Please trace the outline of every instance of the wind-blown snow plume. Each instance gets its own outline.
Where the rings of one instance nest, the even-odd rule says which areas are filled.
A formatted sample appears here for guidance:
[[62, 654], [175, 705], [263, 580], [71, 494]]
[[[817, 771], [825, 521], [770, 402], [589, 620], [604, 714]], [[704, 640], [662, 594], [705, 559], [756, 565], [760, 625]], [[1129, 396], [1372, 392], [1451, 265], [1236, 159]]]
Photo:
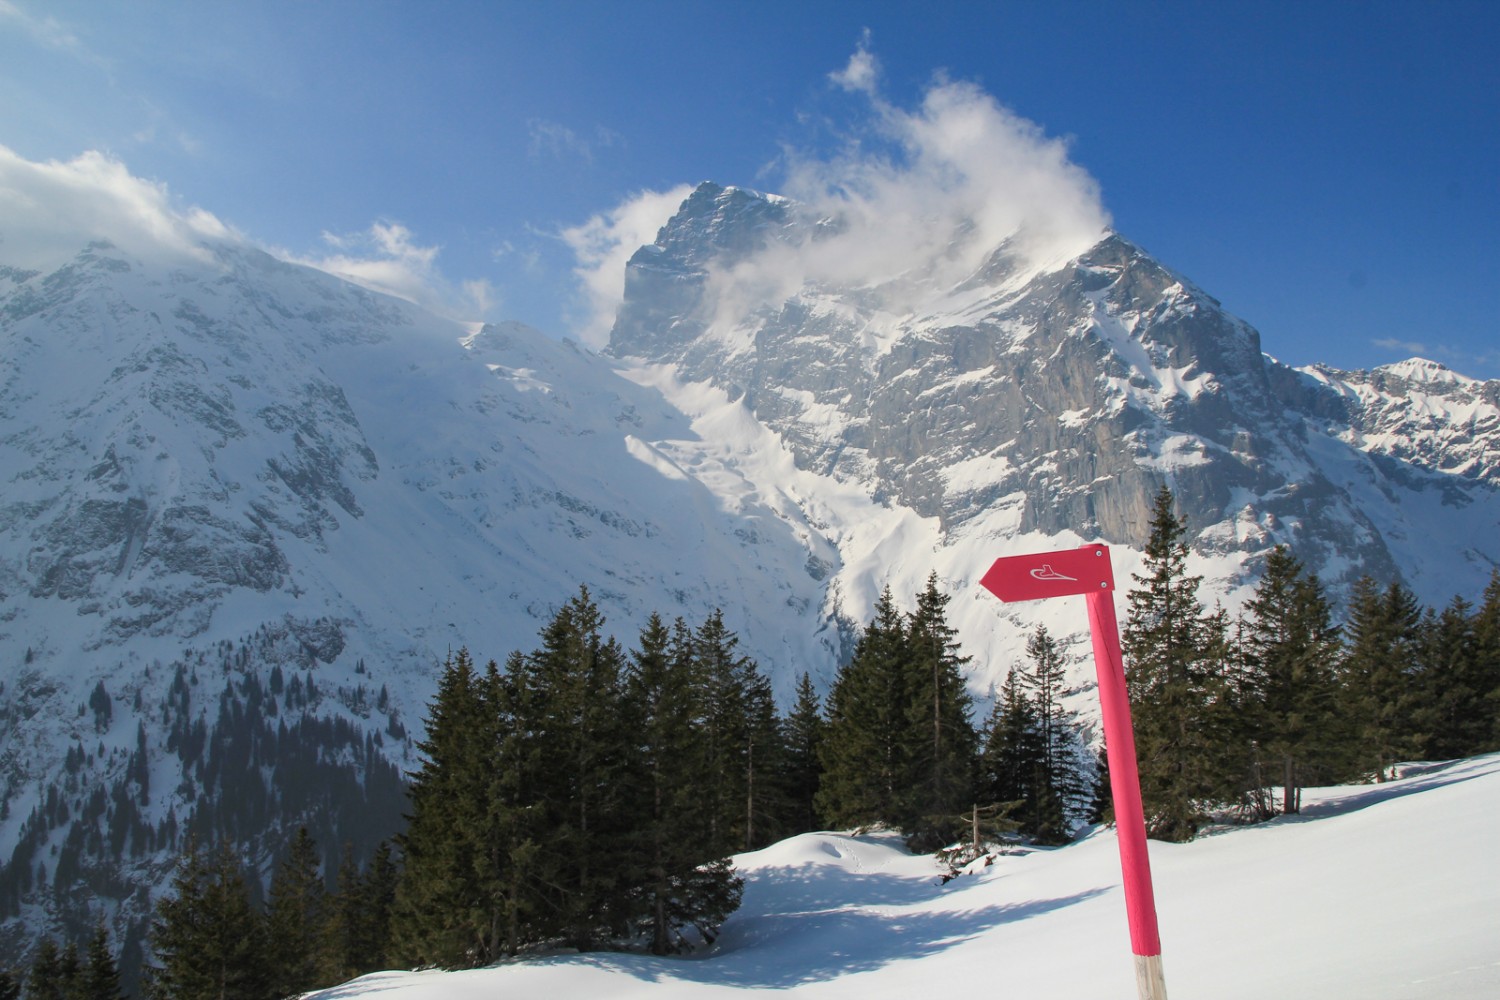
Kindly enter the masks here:
[[1006, 246], [1022, 268], [1036, 272], [1076, 256], [1098, 241], [1110, 223], [1094, 179], [1069, 159], [1065, 141], [1046, 136], [1039, 126], [1013, 113], [973, 83], [938, 79], [913, 110], [900, 107], [881, 96], [879, 63], [863, 41], [844, 69], [829, 76], [834, 84], [866, 100], [872, 118], [831, 157], [788, 149], [785, 191], [817, 225], [809, 238], [792, 244], [775, 240], [761, 252], [717, 272], [713, 278], [716, 324], [731, 323], [760, 304], [781, 301], [798, 290], [823, 284], [880, 289], [880, 305], [893, 312], [920, 310], [924, 301], [973, 275], [999, 246]]
[[343, 235], [323, 232], [323, 241], [334, 251], [326, 256], [304, 258], [285, 253], [280, 256], [350, 280], [359, 285], [407, 300], [448, 318], [468, 321], [492, 319], [497, 305], [492, 287], [483, 279], [466, 281], [455, 287], [439, 270], [436, 263], [441, 247], [418, 245], [411, 230], [399, 223], [376, 221], [365, 231]]
[[136, 177], [118, 160], [97, 151], [86, 152], [70, 161], [33, 162], [0, 145], [0, 263], [48, 272], [68, 261], [88, 242], [106, 240], [135, 256], [154, 260], [186, 257], [207, 258], [200, 245], [204, 240], [237, 238], [225, 224], [205, 210], [176, 205], [165, 185]]
[[627, 199], [611, 210], [597, 214], [584, 223], [563, 230], [560, 236], [578, 260], [573, 272], [582, 287], [585, 307], [574, 331], [580, 340], [592, 347], [602, 347], [607, 343], [616, 312], [624, 297], [625, 264], [640, 246], [654, 241], [661, 226], [666, 223], [691, 192], [691, 185], [680, 185], [666, 192], [642, 191]]

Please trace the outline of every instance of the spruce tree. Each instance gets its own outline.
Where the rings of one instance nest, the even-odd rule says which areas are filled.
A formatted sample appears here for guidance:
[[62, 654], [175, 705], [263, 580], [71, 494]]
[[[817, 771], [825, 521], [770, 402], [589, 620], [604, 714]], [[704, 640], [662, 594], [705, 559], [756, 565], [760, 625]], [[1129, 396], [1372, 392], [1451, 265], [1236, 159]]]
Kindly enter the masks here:
[[171, 894], [158, 902], [150, 936], [151, 946], [159, 965], [148, 970], [148, 996], [161, 1000], [267, 1000], [270, 968], [261, 918], [252, 906], [241, 863], [225, 846], [209, 858], [192, 845], [173, 874]]
[[406, 865], [397, 892], [397, 954], [407, 964], [453, 968], [481, 965], [498, 958], [496, 884], [502, 875], [493, 866], [493, 842], [488, 803], [493, 772], [496, 720], [484, 685], [465, 648], [447, 660], [427, 719], [426, 739], [417, 745], [424, 762], [410, 777], [408, 827], [399, 839]]
[[625, 833], [627, 819], [625, 778], [628, 737], [620, 709], [624, 655], [616, 642], [603, 636], [604, 618], [583, 586], [542, 631], [542, 646], [524, 661], [535, 743], [527, 751], [536, 771], [532, 790], [549, 831], [546, 851], [535, 855], [532, 877], [544, 896], [533, 915], [580, 949], [587, 949], [623, 929], [629, 917], [628, 889], [609, 860], [613, 842]]
[[826, 728], [821, 705], [809, 673], [804, 672], [798, 682], [795, 702], [786, 721], [785, 734], [784, 777], [788, 806], [786, 823], [794, 834], [822, 829], [823, 821], [817, 805], [817, 799], [821, 776], [820, 751]]
[[270, 885], [266, 929], [270, 954], [276, 958], [271, 971], [273, 993], [278, 996], [290, 996], [331, 984], [324, 976], [326, 969], [326, 941], [329, 921], [328, 906], [317, 846], [303, 826], [293, 837], [286, 856], [274, 872]]
[[983, 804], [1003, 807], [1005, 814], [1017, 822], [1022, 832], [1033, 833], [1036, 827], [1037, 782], [1042, 773], [1042, 751], [1035, 707], [1027, 694], [1020, 670], [1014, 668], [1008, 673], [985, 724], [983, 748], [980, 758], [980, 797]]
[[1373, 579], [1364, 576], [1356, 582], [1351, 598], [1349, 617], [1344, 633], [1345, 647], [1339, 675], [1341, 698], [1351, 734], [1351, 778], [1372, 773], [1377, 781], [1386, 781], [1395, 763], [1419, 754], [1419, 693], [1414, 687], [1422, 610], [1412, 593], [1397, 582], [1380, 591]]
[[626, 673], [624, 705], [635, 745], [631, 756], [632, 792], [638, 808], [631, 818], [631, 834], [618, 849], [629, 867], [627, 877], [638, 889], [636, 917], [647, 929], [650, 951], [665, 955], [688, 946], [683, 928], [693, 925], [711, 942], [722, 922], [738, 904], [741, 882], [724, 859], [709, 860], [710, 820], [698, 774], [706, 758], [705, 732], [694, 725], [697, 708], [691, 652], [684, 642], [685, 626], [678, 620], [677, 640], [655, 613], [643, 630]]
[[15, 973], [7, 969], [0, 969], [0, 1000], [20, 1000], [21, 992], [21, 980]]
[[1474, 633], [1476, 648], [1477, 675], [1490, 721], [1490, 726], [1485, 741], [1479, 749], [1485, 751], [1500, 749], [1500, 569], [1493, 570], [1474, 620]]
[[1068, 839], [1070, 813], [1081, 804], [1089, 791], [1077, 756], [1081, 749], [1081, 739], [1076, 722], [1062, 705], [1064, 669], [1061, 653], [1044, 626], [1039, 625], [1028, 641], [1027, 650], [1032, 668], [1021, 675], [1021, 682], [1026, 692], [1035, 718], [1038, 774], [1032, 832], [1044, 843], [1061, 843]]
[[[90, 939], [85, 960], [72, 995], [77, 1000], [123, 1000], [118, 964], [109, 944], [108, 932], [101, 922]], [[0, 1000], [4, 1000], [3, 994], [0, 994]]]
[[51, 938], [43, 938], [34, 955], [29, 973], [26, 978], [26, 993], [28, 1000], [67, 1000], [70, 986], [63, 963], [62, 951]]
[[946, 608], [951, 598], [938, 590], [936, 573], [931, 573], [907, 623], [902, 687], [906, 703], [906, 733], [901, 741], [906, 793], [901, 799], [898, 821], [908, 834], [908, 843], [917, 850], [933, 850], [961, 836], [965, 816], [973, 802], [974, 764], [978, 742], [971, 717], [972, 703], [963, 678], [963, 667], [970, 659], [960, 654], [955, 631], [946, 621]]
[[1277, 546], [1268, 554], [1264, 574], [1246, 607], [1247, 616], [1244, 640], [1252, 733], [1267, 777], [1283, 785], [1282, 813], [1299, 812], [1301, 788], [1311, 780], [1330, 779], [1335, 771], [1334, 761], [1340, 749], [1334, 669], [1338, 645], [1329, 605], [1315, 576], [1305, 573], [1302, 566], [1285, 546]]
[[1164, 486], [1155, 500], [1142, 573], [1133, 576], [1136, 586], [1129, 594], [1129, 614], [1122, 641], [1134, 723], [1142, 793], [1148, 831], [1156, 839], [1191, 840], [1211, 803], [1223, 795], [1226, 787], [1223, 743], [1217, 731], [1221, 723], [1223, 653], [1225, 644], [1222, 618], [1208, 613], [1196, 597], [1200, 579], [1186, 571], [1188, 550], [1185, 525], [1175, 514], [1171, 492]]
[[874, 616], [858, 639], [852, 659], [840, 668], [828, 697], [827, 728], [820, 751], [823, 773], [817, 803], [829, 823], [845, 828], [882, 821], [896, 823], [901, 816], [901, 799], [906, 793], [906, 749], [909, 731], [904, 669], [908, 656], [906, 625], [887, 587], [876, 604]]
[[1473, 606], [1461, 596], [1455, 596], [1440, 614], [1427, 622], [1420, 649], [1420, 658], [1425, 690], [1429, 736], [1424, 747], [1424, 756], [1430, 759], [1448, 759], [1469, 756], [1488, 748], [1493, 726], [1494, 703], [1489, 697], [1491, 690], [1488, 665], [1483, 662]]

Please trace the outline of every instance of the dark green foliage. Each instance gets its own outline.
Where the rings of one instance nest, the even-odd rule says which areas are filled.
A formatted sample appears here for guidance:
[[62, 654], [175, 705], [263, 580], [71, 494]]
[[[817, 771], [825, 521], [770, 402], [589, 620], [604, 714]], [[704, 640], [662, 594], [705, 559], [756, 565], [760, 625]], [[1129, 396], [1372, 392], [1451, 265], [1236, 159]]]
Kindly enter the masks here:
[[497, 957], [500, 918], [494, 903], [496, 880], [488, 803], [493, 779], [497, 721], [483, 679], [475, 672], [468, 650], [462, 649], [445, 663], [437, 694], [430, 706], [426, 740], [417, 746], [425, 758], [424, 767], [412, 774], [409, 789], [411, 808], [407, 829], [400, 839], [406, 870], [397, 895], [396, 953], [408, 964], [451, 967], [484, 964]]
[[584, 588], [542, 629], [540, 648], [476, 676], [464, 652], [446, 667], [429, 721], [423, 768], [412, 776], [410, 825], [401, 842], [406, 864], [396, 893], [395, 952], [406, 964], [471, 967], [537, 944], [561, 942], [584, 949], [640, 938], [657, 953], [676, 950], [688, 942], [686, 928], [711, 941], [721, 921], [738, 905], [740, 885], [724, 857], [754, 833], [778, 767], [779, 728], [768, 690], [753, 663], [733, 653], [736, 641], [716, 614], [695, 633], [679, 621], [671, 632], [654, 616], [629, 664], [618, 645], [603, 635], [604, 619]]
[[15, 974], [8, 970], [0, 970], [0, 1000], [19, 1000], [21, 993], [21, 982]]
[[816, 805], [831, 824], [845, 827], [882, 821], [896, 823], [902, 814], [901, 803], [906, 775], [906, 748], [910, 740], [905, 665], [907, 650], [906, 626], [887, 587], [876, 605], [874, 616], [856, 643], [854, 655], [838, 672], [828, 698], [827, 731], [819, 753], [824, 771]]
[[337, 886], [327, 905], [328, 924], [324, 936], [326, 944], [322, 978], [329, 983], [342, 982], [368, 972], [389, 968], [391, 925], [399, 871], [389, 842], [384, 842], [377, 849], [367, 869], [362, 872], [356, 863], [351, 845], [346, 844], [339, 868]]
[[252, 906], [240, 861], [224, 848], [209, 857], [194, 846], [183, 856], [172, 879], [171, 895], [158, 903], [150, 941], [159, 965], [148, 970], [147, 994], [158, 1000], [267, 1000], [272, 963], [267, 958], [263, 920]]
[[1240, 723], [1249, 737], [1256, 778], [1255, 791], [1276, 783], [1283, 787], [1282, 813], [1299, 812], [1302, 786], [1332, 779], [1338, 770], [1337, 758], [1344, 745], [1336, 703], [1335, 668], [1338, 650], [1337, 631], [1331, 623], [1331, 610], [1318, 582], [1284, 546], [1277, 546], [1267, 557], [1265, 571], [1249, 603], [1242, 639], [1243, 668], [1240, 674]]
[[[108, 932], [101, 923], [90, 939], [85, 960], [77, 977], [72, 995], [73, 1000], [123, 1000], [119, 970], [114, 954], [110, 947]], [[0, 991], [0, 1000], [4, 1000], [3, 991]]]
[[33, 958], [30, 972], [26, 979], [26, 992], [28, 1000], [66, 1000], [70, 986], [61, 951], [51, 938], [44, 938], [39, 945]]
[[1345, 651], [1340, 670], [1341, 702], [1350, 730], [1351, 773], [1355, 776], [1369, 774], [1384, 782], [1394, 762], [1416, 756], [1421, 750], [1417, 727], [1421, 713], [1419, 693], [1415, 685], [1421, 609], [1413, 594], [1399, 584], [1392, 584], [1382, 593], [1372, 579], [1366, 576], [1355, 583], [1345, 635]]
[[[1429, 735], [1423, 746], [1424, 756], [1430, 759], [1447, 759], [1471, 755], [1494, 747], [1496, 667], [1485, 647], [1494, 640], [1492, 634], [1481, 638], [1481, 626], [1488, 629], [1496, 611], [1475, 610], [1470, 603], [1458, 595], [1439, 613], [1424, 618], [1418, 652], [1426, 701], [1423, 707]], [[1492, 607], [1496, 601], [1494, 577], [1485, 596]]]
[[970, 658], [960, 654], [955, 631], [946, 621], [946, 606], [951, 598], [938, 590], [936, 573], [930, 575], [907, 624], [903, 690], [906, 702], [905, 779], [906, 792], [898, 819], [914, 849], [933, 850], [961, 836], [973, 797], [977, 738], [971, 718], [972, 704], [962, 673]]
[[1226, 751], [1227, 691], [1224, 677], [1225, 631], [1222, 616], [1210, 615], [1196, 597], [1200, 578], [1186, 574], [1186, 528], [1174, 513], [1171, 493], [1163, 487], [1156, 499], [1142, 573], [1134, 576], [1136, 586], [1129, 594], [1129, 613], [1122, 640], [1135, 732], [1142, 794], [1148, 830], [1157, 839], [1190, 840], [1211, 806], [1226, 794]]
[[1036, 780], [1040, 772], [1041, 753], [1035, 707], [1027, 697], [1018, 670], [1012, 669], [1006, 678], [983, 728], [983, 749], [980, 759], [979, 799], [988, 804], [1008, 805], [1023, 827], [1028, 825], [1035, 811], [1025, 808], [1037, 800]]
[[798, 683], [795, 702], [786, 720], [785, 731], [784, 785], [787, 804], [786, 825], [790, 830], [803, 832], [821, 829], [823, 825], [822, 815], [816, 804], [821, 781], [820, 749], [827, 726], [822, 714], [821, 704], [809, 674], [804, 672]]
[[1010, 806], [1005, 815], [1024, 834], [1042, 843], [1063, 843], [1069, 838], [1073, 818], [1084, 811], [1090, 790], [1079, 762], [1084, 743], [1075, 720], [1061, 706], [1063, 663], [1056, 643], [1040, 625], [1028, 641], [1029, 668], [1017, 667], [1008, 674], [985, 726], [983, 751], [980, 757], [980, 796], [985, 802]]
[[712, 942], [721, 923], [738, 905], [741, 881], [723, 859], [704, 864], [704, 849], [712, 840], [711, 803], [704, 798], [698, 775], [709, 759], [708, 730], [697, 724], [701, 708], [691, 641], [680, 618], [672, 632], [654, 614], [643, 631], [626, 676], [624, 705], [635, 740], [631, 770], [636, 810], [630, 838], [619, 846], [626, 864], [633, 866], [628, 878], [636, 887], [633, 909], [654, 954], [673, 953], [689, 945], [683, 929], [694, 926], [703, 938]]
[[271, 882], [265, 925], [269, 954], [275, 958], [271, 971], [272, 993], [278, 996], [287, 996], [332, 983], [323, 977], [327, 947], [328, 902], [316, 846], [305, 828], [300, 828], [292, 841], [286, 857], [277, 868]]

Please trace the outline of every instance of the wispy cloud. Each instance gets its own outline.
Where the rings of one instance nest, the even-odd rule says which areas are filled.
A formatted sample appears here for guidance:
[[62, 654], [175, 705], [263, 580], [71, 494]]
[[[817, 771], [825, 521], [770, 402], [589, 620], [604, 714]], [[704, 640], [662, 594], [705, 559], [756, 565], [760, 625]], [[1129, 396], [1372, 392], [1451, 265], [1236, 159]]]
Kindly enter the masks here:
[[[121, 160], [93, 150], [69, 161], [33, 162], [0, 145], [0, 263], [48, 272], [68, 262], [91, 241], [109, 241], [139, 259], [168, 261], [213, 260], [202, 244], [206, 242], [253, 242], [205, 210], [178, 203], [164, 184], [134, 176]], [[308, 256], [266, 247], [273, 255], [338, 275], [375, 290], [395, 295], [451, 318], [470, 320], [494, 318], [498, 301], [489, 283], [481, 279], [452, 282], [438, 268], [439, 247], [422, 245], [405, 225], [378, 221], [364, 231], [346, 235], [323, 234], [327, 252]]]
[[623, 140], [620, 134], [601, 126], [594, 129], [591, 135], [585, 136], [562, 124], [540, 119], [531, 119], [528, 123], [529, 140], [528, 151], [533, 158], [549, 157], [566, 160], [578, 160], [593, 164], [597, 151], [617, 145]]
[[682, 185], [665, 192], [643, 191], [627, 199], [612, 210], [595, 215], [583, 224], [563, 230], [560, 236], [573, 253], [576, 263], [574, 273], [582, 288], [585, 307], [575, 323], [575, 332], [582, 342], [595, 347], [607, 345], [616, 312], [624, 297], [625, 266], [631, 255], [643, 245], [654, 242], [659, 230], [672, 216], [692, 191], [690, 185]]
[[105, 70], [109, 69], [107, 62], [84, 43], [67, 24], [51, 16], [35, 16], [12, 0], [0, 0], [0, 27], [10, 26], [19, 30], [37, 44], [47, 48], [66, 53], [81, 61]]
[[0, 145], [0, 262], [47, 271], [68, 261], [91, 241], [106, 240], [141, 258], [204, 257], [200, 245], [204, 240], [239, 238], [228, 226], [203, 209], [176, 204], [165, 185], [133, 176], [121, 161], [93, 150], [68, 161], [32, 162]]
[[829, 78], [842, 89], [864, 93], [875, 97], [877, 93], [880, 68], [878, 60], [870, 50], [871, 40], [871, 32], [867, 27], [863, 32], [858, 46], [843, 69], [829, 74]]
[[497, 295], [486, 279], [471, 279], [454, 284], [436, 266], [441, 247], [420, 245], [409, 228], [397, 222], [377, 221], [365, 230], [347, 234], [322, 233], [322, 238], [329, 250], [328, 254], [300, 256], [283, 252], [282, 257], [350, 280], [365, 287], [399, 297], [450, 318], [466, 320], [493, 319], [498, 306]]
[[[736, 325], [758, 309], [775, 306], [802, 289], [824, 283], [878, 290], [883, 306], [893, 311], [919, 308], [922, 299], [968, 279], [1002, 246], [1033, 267], [1063, 263], [1101, 239], [1110, 222], [1093, 177], [1070, 160], [1067, 144], [1001, 105], [973, 83], [937, 79], [914, 108], [902, 108], [882, 96], [880, 67], [866, 32], [844, 68], [828, 75], [832, 84], [863, 99], [864, 118], [847, 126], [833, 155], [785, 149], [783, 192], [793, 198], [817, 234], [795, 243], [776, 241], [727, 268], [710, 271], [708, 307], [715, 325]], [[596, 345], [605, 340], [624, 291], [624, 265], [636, 248], [650, 241], [689, 191], [683, 187], [667, 193], [645, 192], [563, 234], [578, 262], [575, 272], [592, 307], [580, 333]]]
[[755, 310], [777, 304], [800, 290], [822, 284], [868, 289], [880, 306], [893, 312], [911, 312], [972, 276], [1002, 245], [1023, 265], [1035, 269], [1062, 263], [1096, 243], [1110, 224], [1094, 179], [1070, 160], [1067, 144], [1009, 110], [974, 84], [938, 78], [914, 108], [901, 107], [882, 95], [879, 63], [869, 46], [868, 32], [843, 70], [829, 75], [833, 84], [862, 98], [867, 117], [846, 127], [832, 156], [787, 149], [784, 193], [794, 198], [807, 218], [821, 222], [812, 235], [795, 244], [779, 242], [710, 275], [712, 322], [721, 327], [743, 323]]

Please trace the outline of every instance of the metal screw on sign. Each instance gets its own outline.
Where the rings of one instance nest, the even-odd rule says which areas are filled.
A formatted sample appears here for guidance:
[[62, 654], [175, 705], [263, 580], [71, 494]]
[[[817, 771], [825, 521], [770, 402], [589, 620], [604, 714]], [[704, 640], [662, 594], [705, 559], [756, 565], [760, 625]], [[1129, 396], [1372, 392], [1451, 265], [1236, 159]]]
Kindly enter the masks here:
[[1112, 596], [1114, 581], [1107, 545], [1097, 544], [1074, 549], [997, 559], [980, 583], [1005, 603], [1082, 594], [1086, 597], [1100, 696], [1128, 920], [1139, 1000], [1167, 1000], [1132, 726], [1118, 628]]

